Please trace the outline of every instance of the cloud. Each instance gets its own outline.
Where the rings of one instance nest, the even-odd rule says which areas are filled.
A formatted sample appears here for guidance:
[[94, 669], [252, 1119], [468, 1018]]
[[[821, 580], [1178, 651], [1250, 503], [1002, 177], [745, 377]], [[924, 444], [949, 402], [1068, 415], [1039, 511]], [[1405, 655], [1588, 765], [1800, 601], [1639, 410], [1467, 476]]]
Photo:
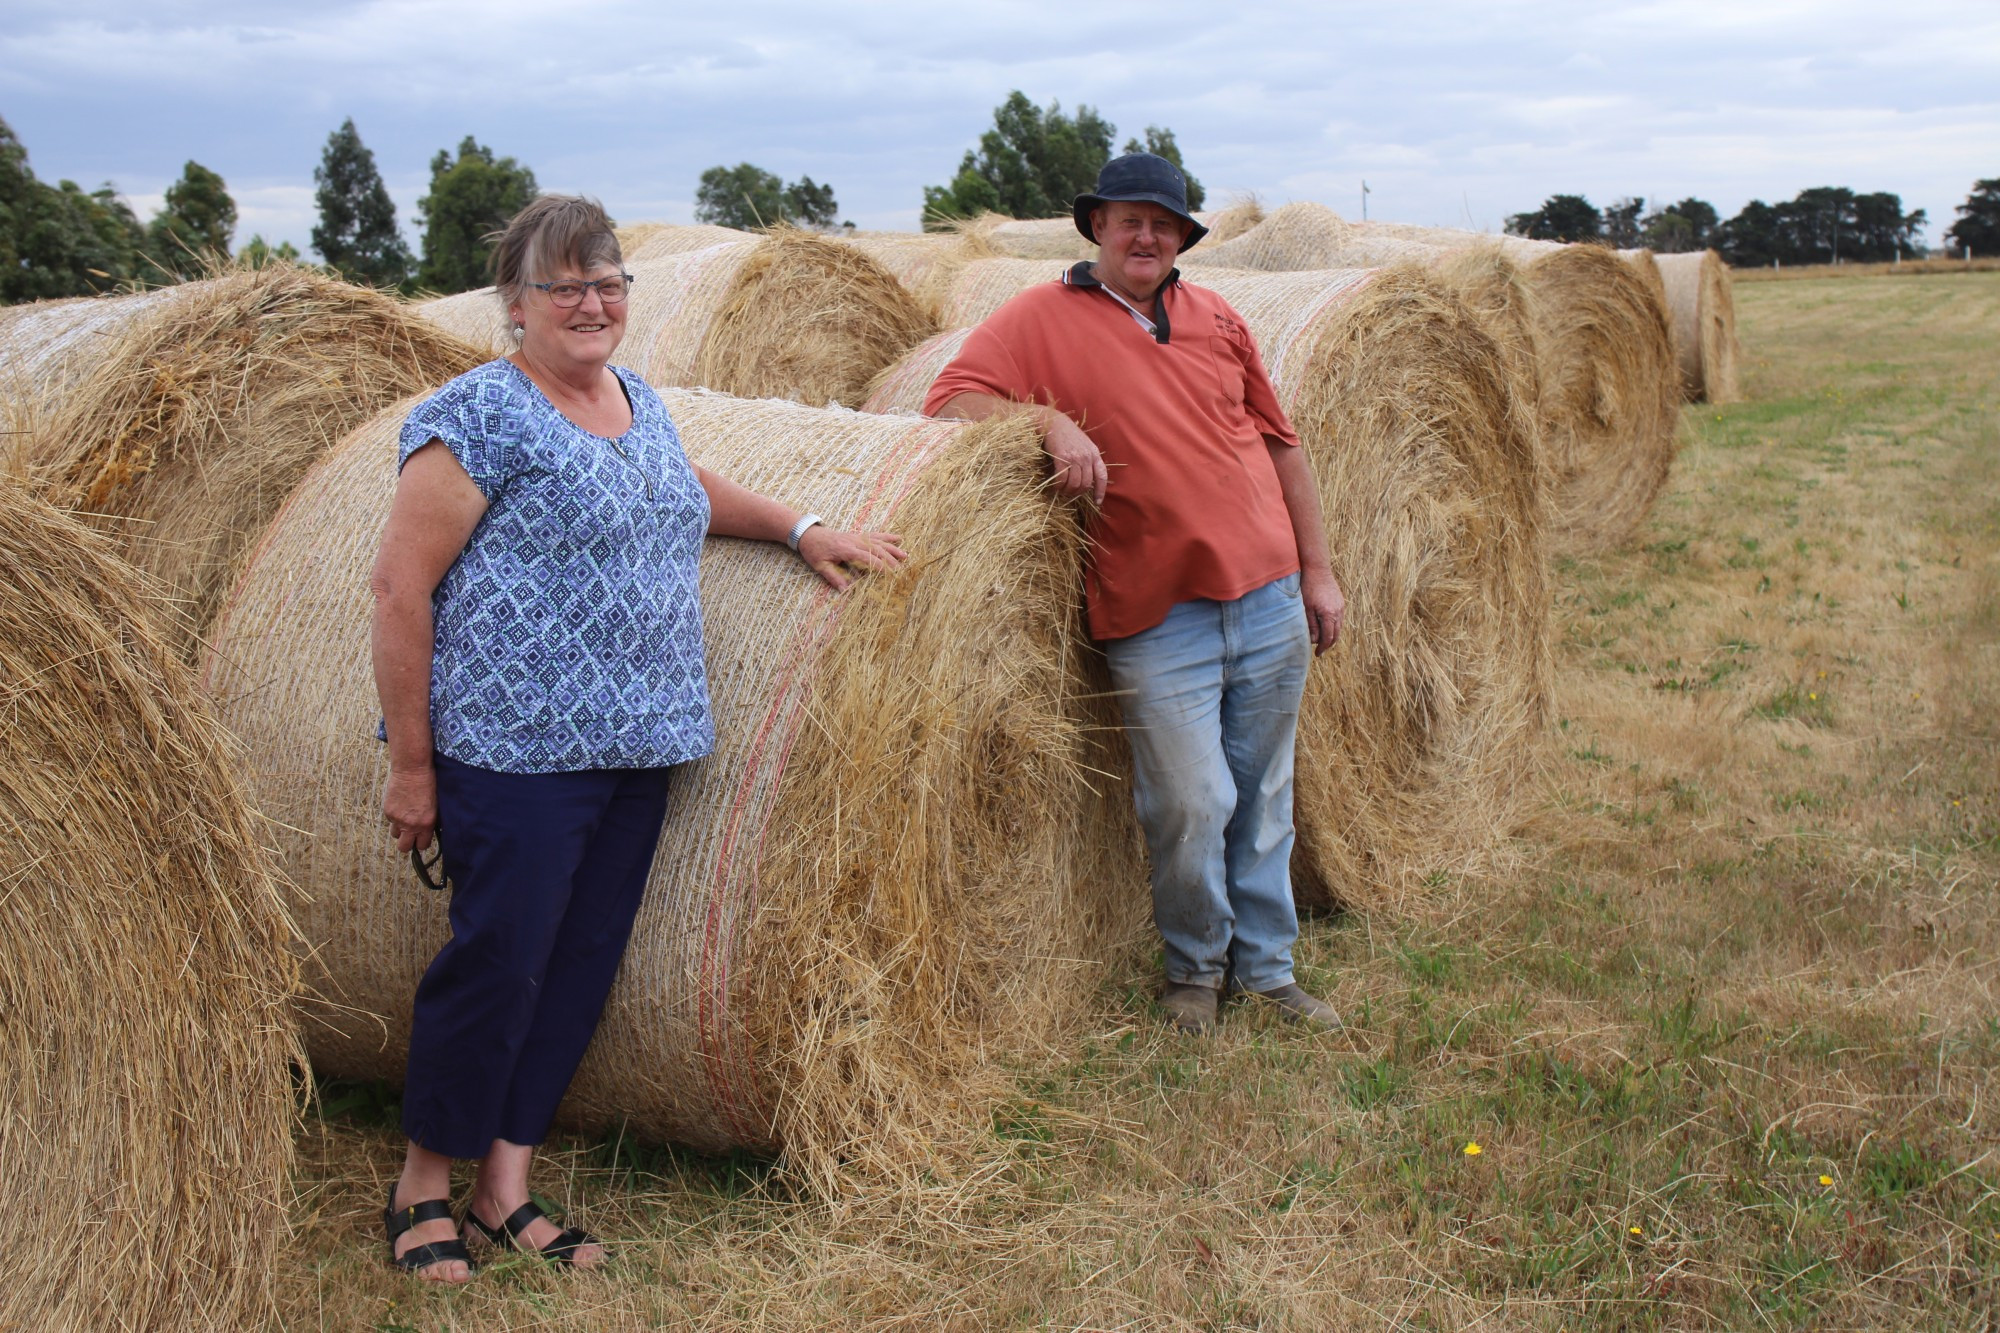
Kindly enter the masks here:
[[1992, 162], [2000, 126], [1991, 72], [2000, 66], [2000, 15], [1934, 0], [1900, 4], [1891, 23], [1859, 0], [1691, 5], [1550, 3], [1530, 8], [1467, 3], [1353, 6], [1154, 4], [1144, 10], [1000, 1], [948, 12], [899, 0], [835, 10], [802, 2], [700, 8], [595, 0], [558, 8], [522, 0], [353, 0], [285, 10], [233, 0], [63, 4], [15, 0], [0, 45], [0, 103], [39, 173], [156, 196], [191, 157], [223, 173], [247, 218], [304, 248], [311, 223], [310, 177], [328, 133], [352, 114], [411, 228], [431, 154], [468, 134], [533, 166], [544, 187], [595, 193], [621, 218], [687, 219], [702, 168], [744, 160], [835, 184], [844, 214], [866, 225], [915, 226], [923, 184], [944, 181], [1009, 91], [1098, 107], [1126, 136], [1152, 123], [1173, 128], [1193, 170], [1213, 191], [1257, 190], [1269, 201], [1312, 196], [1346, 207], [1369, 179], [1372, 215], [1426, 222], [1497, 221], [1554, 193], [1701, 195], [1729, 214], [1751, 197], [1780, 198], [1818, 182], [1897, 191], [1941, 220]]

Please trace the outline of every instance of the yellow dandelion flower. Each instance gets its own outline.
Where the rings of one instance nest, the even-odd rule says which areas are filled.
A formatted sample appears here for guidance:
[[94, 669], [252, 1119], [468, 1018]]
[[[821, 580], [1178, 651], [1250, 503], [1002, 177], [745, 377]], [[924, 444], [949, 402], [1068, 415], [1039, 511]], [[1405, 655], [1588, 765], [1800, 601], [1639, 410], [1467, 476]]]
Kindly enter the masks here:
[[1818, 697], [1817, 692], [1809, 692], [1809, 701], [1817, 701]]
[[1641, 1226], [1633, 1225], [1628, 1228], [1628, 1233], [1635, 1237], [1642, 1236], [1643, 1232]]
[[1818, 1179], [1821, 1186], [1829, 1187], [1833, 1185], [1834, 1181], [1832, 1177], [1823, 1173]]
[[1483, 1150], [1480, 1144], [1476, 1142], [1467, 1142], [1462, 1151], [1464, 1155], [1469, 1157], [1480, 1155]]

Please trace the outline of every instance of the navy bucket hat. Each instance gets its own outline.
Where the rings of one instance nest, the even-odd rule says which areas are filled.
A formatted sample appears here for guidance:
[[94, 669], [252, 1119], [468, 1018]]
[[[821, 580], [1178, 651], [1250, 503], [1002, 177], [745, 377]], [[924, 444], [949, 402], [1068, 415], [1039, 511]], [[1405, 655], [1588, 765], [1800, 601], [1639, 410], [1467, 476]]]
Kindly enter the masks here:
[[1078, 195], [1073, 204], [1073, 219], [1078, 230], [1087, 240], [1096, 241], [1089, 218], [1093, 208], [1112, 202], [1147, 202], [1159, 205], [1189, 223], [1189, 230], [1179, 250], [1191, 249], [1209, 230], [1194, 219], [1187, 208], [1185, 180], [1181, 171], [1165, 158], [1142, 152], [1115, 157], [1101, 169], [1094, 192]]

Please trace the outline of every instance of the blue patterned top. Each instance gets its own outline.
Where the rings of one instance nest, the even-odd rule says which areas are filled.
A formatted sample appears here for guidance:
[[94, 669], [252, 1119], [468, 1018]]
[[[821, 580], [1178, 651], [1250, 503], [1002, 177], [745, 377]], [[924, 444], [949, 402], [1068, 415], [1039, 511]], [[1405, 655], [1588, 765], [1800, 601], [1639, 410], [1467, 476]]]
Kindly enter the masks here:
[[499, 358], [452, 380], [411, 412], [400, 434], [398, 466], [434, 438], [448, 447], [490, 506], [434, 594], [435, 637], [430, 704], [434, 752], [483, 768], [520, 773], [665, 766], [706, 755], [714, 749], [698, 597], [698, 558], [710, 518], [708, 502], [663, 401], [633, 371], [614, 367], [633, 409], [632, 427], [616, 440], [592, 435], [563, 416], [521, 369]]

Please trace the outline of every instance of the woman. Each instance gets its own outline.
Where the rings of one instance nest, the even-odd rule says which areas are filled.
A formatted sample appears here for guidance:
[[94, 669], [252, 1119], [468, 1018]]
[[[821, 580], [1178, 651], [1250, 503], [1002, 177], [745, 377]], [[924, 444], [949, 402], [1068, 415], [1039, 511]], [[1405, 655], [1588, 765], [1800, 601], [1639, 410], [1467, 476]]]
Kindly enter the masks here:
[[374, 666], [391, 766], [382, 808], [400, 851], [422, 850], [440, 835], [452, 884], [451, 935], [417, 988], [403, 1111], [409, 1151], [384, 1216], [392, 1261], [430, 1281], [465, 1282], [471, 1269], [448, 1202], [453, 1158], [480, 1160], [466, 1218], [491, 1241], [585, 1268], [603, 1262], [604, 1248], [584, 1231], [557, 1228], [529, 1201], [528, 1168], [597, 1024], [631, 929], [664, 814], [667, 769], [713, 749], [697, 598], [697, 557], [705, 533], [787, 542], [832, 587], [846, 587], [842, 566], [889, 568], [905, 558], [895, 535], [845, 533], [688, 463], [663, 402], [633, 372], [608, 366], [623, 333], [629, 285], [609, 220], [593, 200], [543, 195], [512, 220], [493, 253], [497, 290], [507, 303], [519, 349], [454, 380], [412, 411], [400, 437], [400, 478], [372, 577]]

